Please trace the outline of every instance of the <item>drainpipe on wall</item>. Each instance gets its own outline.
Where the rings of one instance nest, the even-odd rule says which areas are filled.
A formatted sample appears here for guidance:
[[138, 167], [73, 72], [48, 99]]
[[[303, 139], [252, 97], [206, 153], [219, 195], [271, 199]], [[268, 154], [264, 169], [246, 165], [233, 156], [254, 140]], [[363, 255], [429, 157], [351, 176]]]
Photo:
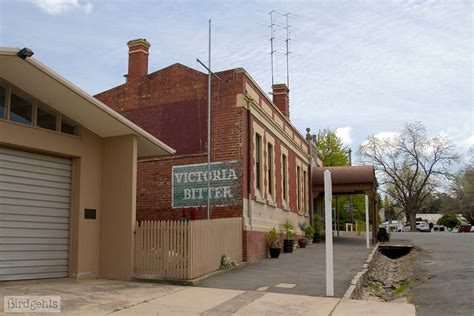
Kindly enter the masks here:
[[[247, 103], [248, 107], [247, 112], [247, 133], [248, 137], [247, 142], [247, 172], [248, 206], [248, 215], [250, 230], [250, 243], [249, 248], [251, 248], [253, 243], [253, 222], [252, 205], [251, 200], [252, 202], [251, 189], [251, 167], [252, 163], [251, 156], [252, 158], [251, 151], [251, 141], [252, 137], [251, 132], [251, 114], [250, 105], [248, 101]], [[249, 260], [249, 251], [247, 251], [247, 263]]]

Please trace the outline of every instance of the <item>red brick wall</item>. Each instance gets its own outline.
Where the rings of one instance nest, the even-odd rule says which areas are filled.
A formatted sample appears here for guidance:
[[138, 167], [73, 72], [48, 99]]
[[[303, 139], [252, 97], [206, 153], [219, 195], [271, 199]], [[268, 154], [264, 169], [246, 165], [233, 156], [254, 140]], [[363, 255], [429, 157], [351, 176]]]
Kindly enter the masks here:
[[[265, 135], [268, 134], [274, 138], [275, 142], [274, 152], [275, 166], [275, 189], [277, 206], [282, 209], [282, 175], [281, 170], [282, 166], [281, 157], [281, 146], [288, 150], [288, 177], [289, 199], [289, 206], [291, 211], [298, 214], [297, 207], [297, 197], [296, 174], [296, 154], [290, 149], [279, 139], [264, 125], [255, 118], [251, 121], [259, 125], [265, 131]], [[267, 172], [267, 148], [266, 144], [267, 138], [262, 135], [264, 144], [262, 149], [264, 154], [263, 165], [264, 178], [263, 187], [265, 191], [264, 198], [267, 198], [266, 192], [268, 183], [266, 178]], [[252, 155], [252, 166], [255, 164], [255, 160]], [[252, 185], [252, 196], [255, 197], [255, 193]], [[252, 180], [254, 176], [254, 169], [252, 168]], [[301, 177], [303, 177], [303, 171], [301, 171]], [[254, 133], [253, 128], [251, 133]], [[252, 151], [254, 150], [252, 145]]]
[[[99, 94], [96, 97], [178, 151], [175, 157], [143, 159], [138, 162], [137, 191], [137, 220], [152, 219], [177, 219], [184, 215], [191, 216], [191, 211], [196, 219], [206, 218], [207, 214], [207, 207], [199, 207], [195, 211], [171, 208], [171, 166], [176, 165], [183, 165], [207, 162], [207, 75], [182, 65], [176, 64], [155, 72], [140, 80], [119, 86]], [[213, 208], [212, 218], [242, 216], [242, 197], [248, 198], [247, 158], [250, 141], [248, 137], [248, 111], [244, 108], [236, 106], [237, 94], [243, 93], [245, 82], [249, 82], [245, 74], [237, 69], [217, 73], [222, 80], [212, 79], [211, 160], [215, 162], [236, 160], [241, 169], [242, 180], [237, 193], [239, 204]], [[253, 232], [251, 246], [248, 242], [250, 233], [243, 231], [244, 243], [244, 258], [255, 260], [266, 257], [266, 232]], [[295, 161], [295, 154], [288, 148], [289, 194], [292, 211], [296, 212]], [[277, 203], [281, 208], [281, 142], [272, 134], [275, 139], [275, 176]], [[282, 114], [276, 110], [272, 113], [284, 119]]]
[[249, 262], [254, 262], [266, 258], [268, 250], [266, 242], [266, 238], [267, 232], [257, 232], [243, 231], [243, 260]]
[[176, 155], [186, 155], [207, 152], [207, 100], [203, 99], [198, 99], [189, 101], [165, 104], [159, 106], [140, 108], [123, 112], [121, 114], [153, 135], [157, 135], [159, 139], [176, 150]]
[[[266, 242], [267, 232], [253, 231], [243, 231], [243, 260], [249, 262], [254, 262], [265, 258], [269, 256], [268, 251], [268, 247]], [[286, 237], [282, 234], [278, 234], [280, 235], [280, 243], [283, 248], [283, 241]], [[297, 240], [303, 237], [298, 235], [294, 237], [294, 242], [297, 243]]]
[[[171, 166], [193, 164], [207, 162], [207, 76], [197, 71], [181, 65], [174, 65], [151, 74], [139, 83], [130, 83], [112, 89], [95, 96], [150, 133], [177, 150], [176, 156], [167, 158], [143, 159], [138, 163], [137, 178], [137, 219], [176, 219], [183, 216], [183, 209], [171, 209]], [[241, 108], [236, 107], [236, 95], [243, 92], [242, 74], [231, 70], [218, 73], [221, 81], [214, 79], [212, 83], [211, 135], [211, 161], [237, 161], [240, 173], [244, 178], [247, 172], [242, 169], [243, 145], [243, 128], [245, 111]], [[240, 204], [223, 207], [213, 207], [212, 218], [242, 216], [242, 185], [246, 180], [242, 178], [235, 194]], [[195, 215], [197, 219], [205, 218], [207, 214], [207, 207], [196, 208]], [[185, 210], [189, 216], [190, 210]]]

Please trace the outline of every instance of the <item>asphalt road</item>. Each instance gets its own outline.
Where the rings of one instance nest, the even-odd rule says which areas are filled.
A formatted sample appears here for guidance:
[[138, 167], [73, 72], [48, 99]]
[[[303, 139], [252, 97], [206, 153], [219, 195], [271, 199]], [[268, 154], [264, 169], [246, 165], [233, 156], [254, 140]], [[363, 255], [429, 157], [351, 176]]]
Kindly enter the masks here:
[[[323, 243], [309, 245], [303, 249], [298, 249], [292, 254], [282, 253], [278, 259], [265, 259], [255, 264], [208, 278], [202, 282], [201, 286], [205, 287], [253, 291], [263, 288], [265, 292], [319, 296], [325, 296], [325, 244]], [[334, 239], [334, 277], [335, 297], [342, 297], [349, 286], [353, 277], [360, 271], [371, 250], [367, 249], [364, 238], [349, 238], [339, 237]]]
[[411, 292], [410, 302], [416, 305], [417, 315], [474, 315], [474, 233], [392, 233], [392, 242], [396, 240], [408, 240], [415, 246], [423, 250], [417, 262], [416, 269], [417, 275], [432, 276], [429, 280], [415, 283]]

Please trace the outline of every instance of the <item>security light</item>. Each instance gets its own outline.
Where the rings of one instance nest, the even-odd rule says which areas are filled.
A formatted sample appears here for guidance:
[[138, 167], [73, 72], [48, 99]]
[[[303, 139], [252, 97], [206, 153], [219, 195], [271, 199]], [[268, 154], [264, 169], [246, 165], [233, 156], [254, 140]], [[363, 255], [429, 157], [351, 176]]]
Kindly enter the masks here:
[[26, 47], [22, 48], [17, 54], [21, 59], [25, 59], [34, 55], [34, 52], [30, 49]]

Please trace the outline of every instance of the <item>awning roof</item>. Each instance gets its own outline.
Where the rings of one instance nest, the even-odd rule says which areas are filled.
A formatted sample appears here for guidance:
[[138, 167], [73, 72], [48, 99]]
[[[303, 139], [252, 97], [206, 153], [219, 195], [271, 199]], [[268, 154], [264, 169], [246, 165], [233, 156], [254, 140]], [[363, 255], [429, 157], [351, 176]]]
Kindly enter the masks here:
[[352, 194], [368, 192], [375, 192], [377, 185], [377, 181], [375, 175], [375, 171], [373, 166], [342, 166], [338, 167], [312, 167], [312, 176], [313, 192], [324, 192], [324, 171], [328, 169], [331, 173], [331, 177], [333, 186], [333, 193], [346, 194]]
[[101, 137], [107, 137], [127, 135], [136, 135], [138, 140], [138, 157], [157, 156], [174, 154], [175, 150], [136, 125], [64, 78], [34, 58], [21, 59], [16, 55], [19, 49], [15, 48], [0, 48], [0, 76], [14, 85], [42, 101]]

